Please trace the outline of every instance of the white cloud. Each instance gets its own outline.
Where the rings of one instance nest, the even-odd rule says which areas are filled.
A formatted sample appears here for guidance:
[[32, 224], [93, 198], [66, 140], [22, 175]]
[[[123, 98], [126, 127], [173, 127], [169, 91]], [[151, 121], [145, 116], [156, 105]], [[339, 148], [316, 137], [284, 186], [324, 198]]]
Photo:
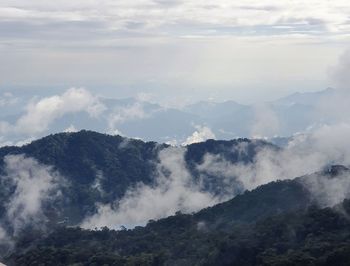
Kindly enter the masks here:
[[255, 120], [253, 126], [252, 125], [251, 135], [255, 138], [273, 137], [273, 136], [277, 135], [279, 128], [279, 120], [276, 114], [268, 104], [257, 104], [259, 105], [255, 105]]
[[96, 174], [96, 176], [95, 180], [91, 186], [91, 188], [95, 189], [96, 190], [102, 195], [106, 194], [105, 193], [102, 186], [102, 182], [104, 178], [103, 172], [99, 170], [98, 170]]
[[[113, 109], [110, 113], [108, 117], [108, 131], [112, 134], [118, 134], [122, 135], [120, 131], [118, 129], [118, 125], [119, 125], [127, 121], [129, 121], [143, 119], [151, 117], [154, 113], [159, 111], [159, 109], [146, 110], [145, 105], [144, 107], [145, 102], [140, 99], [136, 100], [136, 101], [125, 106], [119, 106]], [[145, 97], [143, 96], [138, 96], [141, 97]]]
[[[336, 177], [330, 177], [326, 174], [316, 175], [312, 174], [335, 164], [350, 166], [350, 145], [348, 141], [348, 137], [350, 133], [350, 124], [342, 124], [332, 126], [323, 126], [315, 129], [307, 134], [298, 135], [290, 141], [289, 145], [282, 149], [277, 149], [269, 147], [259, 149], [252, 163], [239, 162], [235, 163], [226, 160], [221, 155], [214, 155], [209, 153], [205, 155], [203, 161], [197, 168], [201, 175], [211, 175], [216, 177], [217, 181], [221, 182], [220, 190], [224, 196], [233, 195], [237, 192], [237, 188], [243, 190], [247, 189], [251, 190], [261, 185], [277, 180], [292, 179], [296, 177], [307, 175], [311, 175], [304, 180], [305, 189], [308, 189], [321, 206], [333, 206], [349, 196], [350, 182], [350, 175], [346, 173]], [[238, 147], [241, 152], [247, 152], [247, 146]]]
[[[204, 98], [210, 97], [214, 91], [222, 100], [233, 96], [247, 99], [251, 102], [252, 94], [257, 99], [274, 95], [280, 96], [296, 87], [302, 87], [311, 90], [325, 85], [326, 68], [333, 63], [333, 58], [339, 53], [349, 37], [348, 31], [349, 25], [348, 21], [349, 5], [342, 0], [330, 1], [323, 0], [297, 1], [258, 0], [234, 1], [223, 0], [215, 1], [154, 1], [150, 0], [130, 1], [95, 0], [87, 1], [74, 1], [74, 5], [64, 0], [54, 4], [35, 0], [28, 4], [21, 1], [2, 1], [0, 5], [0, 18], [3, 25], [0, 29], [0, 49], [3, 61], [9, 62], [0, 68], [0, 78], [5, 85], [41, 84], [47, 87], [64, 82], [70, 84], [93, 84], [96, 89], [110, 87], [116, 97], [123, 93], [129, 96], [145, 89], [157, 97], [170, 101], [176, 97], [188, 99], [188, 91], [195, 89], [193, 97]], [[261, 92], [260, 88], [268, 89], [269, 93]]]
[[347, 2], [343, 0], [338, 0], [330, 2], [325, 0], [295, 1], [288, 1], [266, 0], [262, 1], [254, 0], [248, 0], [241, 2], [234, 2], [226, 0], [199, 2], [194, 0], [186, 1], [163, 1], [141, 0], [131, 2], [126, 0], [116, 2], [111, 0], [97, 1], [74, 1], [74, 4], [65, 0], [55, 4], [47, 3], [38, 0], [30, 1], [30, 4], [22, 1], [10, 1], [3, 1], [0, 10], [0, 16], [3, 21], [18, 21], [47, 23], [56, 21], [63, 22], [77, 21], [82, 22], [103, 22], [105, 30], [126, 30], [132, 32], [145, 32], [150, 29], [156, 29], [160, 31], [184, 34], [189, 31], [200, 35], [215, 34], [223, 34], [232, 33], [231, 27], [250, 27], [259, 26], [263, 27], [270, 26], [270, 30], [280, 27], [284, 29], [291, 29], [290, 34], [297, 33], [329, 32], [336, 33], [349, 29], [348, 20], [348, 15], [350, 8]]
[[124, 107], [117, 107], [110, 115], [108, 121], [110, 130], [112, 130], [113, 131], [116, 126], [117, 125], [131, 119], [142, 119], [149, 116], [144, 110], [144, 108], [141, 102], [136, 102], [131, 104]]
[[66, 114], [86, 111], [91, 117], [97, 117], [104, 111], [105, 107], [99, 102], [98, 98], [83, 88], [72, 88], [65, 91], [62, 95], [58, 95], [31, 101], [26, 108], [25, 114], [18, 119], [14, 125], [8, 123], [3, 121], [0, 122], [0, 129], [3, 134], [22, 134], [26, 136], [34, 136], [47, 130], [52, 123], [57, 119], [65, 115]]
[[350, 89], [350, 79], [349, 75], [350, 67], [350, 49], [348, 48], [347, 50], [340, 55], [337, 64], [330, 68], [330, 74], [331, 78], [336, 86], [340, 89], [349, 93]]
[[29, 225], [44, 227], [45, 218], [42, 208], [43, 202], [48, 199], [52, 200], [59, 195], [58, 185], [62, 185], [63, 179], [49, 167], [39, 163], [34, 159], [25, 157], [24, 155], [9, 155], [4, 158], [6, 176], [2, 177], [8, 180], [13, 184], [15, 189], [9, 200], [5, 205], [7, 219], [10, 221], [14, 231], [14, 235], [18, 234], [24, 226]]
[[173, 214], [178, 211], [189, 213], [214, 204], [219, 202], [219, 199], [207, 192], [202, 191], [200, 184], [195, 184], [185, 165], [184, 156], [185, 148], [168, 148], [161, 151], [159, 155], [158, 175], [154, 185], [146, 185], [142, 183], [134, 188], [128, 190], [122, 199], [112, 204], [98, 205], [98, 210], [95, 215], [86, 218], [82, 225], [85, 228], [99, 228], [103, 226], [107, 226], [111, 228], [118, 228], [122, 225], [129, 227], [145, 224], [148, 220], [162, 218]]
[[60, 95], [53, 96], [39, 100], [38, 102], [30, 103], [27, 108], [26, 114], [19, 118], [16, 124], [15, 131], [32, 134], [40, 133], [46, 130], [51, 123], [56, 119], [63, 116], [64, 114], [84, 111], [88, 112], [90, 116], [95, 117], [99, 115], [104, 110], [104, 106], [100, 103], [96, 97], [86, 90], [81, 88], [80, 89], [72, 88]]
[[196, 131], [194, 131], [192, 135], [187, 138], [182, 144], [183, 145], [188, 145], [194, 143], [202, 142], [207, 140], [210, 139], [214, 139], [216, 138], [215, 135], [209, 127], [197, 125], [196, 127], [195, 125]]
[[70, 133], [75, 132], [77, 132], [78, 131], [76, 127], [75, 127], [72, 123], [69, 127], [64, 130], [64, 132]]
[[310, 190], [311, 193], [314, 198], [322, 207], [327, 206], [334, 206], [339, 203], [343, 201], [344, 199], [348, 199], [350, 195], [350, 177], [348, 173], [339, 173], [339, 175], [335, 177], [325, 175], [321, 176], [313, 175], [308, 178], [304, 180], [305, 187]]
[[[332, 164], [350, 165], [350, 145], [346, 139], [350, 134], [350, 124], [326, 126], [316, 128], [307, 134], [295, 136], [286, 148], [280, 149], [269, 147], [260, 147], [252, 163], [242, 162], [235, 163], [225, 160], [223, 156], [208, 153], [197, 167], [200, 179], [196, 181], [186, 168], [184, 159], [185, 147], [171, 147], [161, 151], [159, 155], [158, 174], [154, 184], [149, 186], [142, 183], [128, 190], [122, 199], [111, 204], [99, 204], [97, 214], [86, 218], [82, 225], [85, 229], [106, 226], [113, 228], [118, 228], [122, 225], [129, 227], [145, 224], [149, 219], [157, 219], [171, 215], [177, 211], [192, 212], [228, 199], [247, 189], [251, 190], [261, 185], [278, 180], [289, 179], [314, 173]], [[350, 185], [350, 176], [346, 175], [331, 179], [322, 176], [312, 176], [304, 182], [305, 186], [322, 206], [332, 206], [348, 196]], [[211, 190], [202, 190], [209, 176], [215, 176], [216, 187]], [[249, 153], [248, 144], [244, 142], [235, 148], [240, 156]]]
[[13, 94], [9, 92], [6, 92], [1, 95], [3, 96], [0, 96], [0, 107], [2, 108], [14, 105], [19, 102], [19, 98], [14, 96]]
[[36, 139], [33, 138], [29, 138], [17, 141], [15, 141], [7, 140], [4, 136], [0, 136], [0, 147], [9, 146], [17, 146], [19, 147], [30, 143]]
[[[13, 240], [11, 238], [3, 227], [0, 224], [0, 244], [3, 245], [8, 246], [6, 247], [12, 248], [14, 244]], [[0, 266], [2, 265], [0, 261]]]

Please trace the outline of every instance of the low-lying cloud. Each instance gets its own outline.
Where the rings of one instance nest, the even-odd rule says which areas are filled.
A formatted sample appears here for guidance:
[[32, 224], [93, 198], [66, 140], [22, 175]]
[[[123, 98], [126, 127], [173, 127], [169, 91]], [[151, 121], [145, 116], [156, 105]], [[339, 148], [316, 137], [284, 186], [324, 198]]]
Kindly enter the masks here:
[[[284, 149], [256, 143], [258, 145], [262, 145], [251, 162], [238, 161], [234, 162], [227, 160], [223, 155], [206, 153], [201, 162], [195, 166], [200, 178], [194, 178], [187, 168], [184, 158], [186, 147], [172, 147], [162, 150], [159, 154], [159, 162], [157, 166], [157, 174], [153, 185], [146, 185], [142, 183], [128, 190], [122, 199], [111, 204], [101, 204], [97, 206], [97, 213], [83, 221], [82, 228], [99, 228], [103, 226], [118, 228], [123, 225], [127, 227], [133, 227], [137, 225], [144, 225], [148, 220], [166, 217], [178, 211], [190, 213], [229, 199], [246, 190], [251, 190], [261, 185], [277, 180], [292, 179], [300, 176], [311, 175], [303, 180], [304, 184], [321, 206], [332, 206], [349, 196], [350, 180], [349, 175], [344, 175], [331, 179], [326, 175], [312, 175], [332, 164], [350, 165], [350, 144], [346, 141], [350, 133], [350, 126], [346, 124], [326, 125], [316, 128], [306, 134], [295, 135]], [[243, 142], [233, 148], [241, 155], [248, 154], [248, 142]], [[215, 188], [208, 188], [208, 177], [213, 178]]]
[[266, 104], [257, 104], [254, 108], [255, 119], [251, 129], [251, 136], [255, 138], [274, 137], [272, 136], [278, 135], [280, 127], [280, 122], [276, 114], [269, 104], [265, 103]]
[[338, 62], [335, 66], [331, 68], [330, 75], [332, 80], [337, 87], [338, 89], [345, 90], [350, 90], [349, 86], [350, 82], [349, 72], [350, 70], [350, 49], [348, 49], [343, 53], [341, 54], [338, 60]]
[[212, 130], [209, 127], [205, 126], [196, 125], [195, 127], [196, 129], [191, 136], [187, 137], [185, 141], [181, 144], [183, 145], [187, 145], [191, 144], [205, 141], [209, 139], [215, 139], [216, 137]]
[[148, 220], [162, 218], [173, 214], [177, 211], [181, 211], [187, 213], [196, 211], [219, 202], [219, 198], [217, 198], [208, 192], [202, 190], [202, 186], [194, 181], [186, 166], [184, 158], [185, 148], [175, 147], [170, 147], [159, 152], [159, 163], [157, 166], [157, 175], [153, 185], [146, 185], [142, 183], [134, 188], [128, 190], [125, 195], [120, 201], [104, 205], [99, 205], [97, 213], [91, 217], [89, 217], [80, 225], [85, 228], [99, 228], [103, 226], [107, 226], [111, 228], [117, 228], [123, 225], [127, 227], [133, 227], [137, 225], [144, 225]]
[[[48, 166], [40, 164], [39, 162], [32, 158], [25, 157], [24, 155], [9, 155], [4, 158], [5, 168], [5, 175], [1, 177], [2, 182], [7, 184], [4, 189], [13, 189], [8, 202], [3, 204], [6, 210], [5, 216], [1, 219], [5, 219], [11, 223], [11, 235], [16, 236], [24, 228], [28, 225], [34, 226], [44, 227], [46, 219], [43, 209], [43, 203], [48, 200], [53, 200], [60, 196], [59, 186], [63, 186], [63, 181], [62, 177]], [[9, 237], [3, 228], [0, 232], [0, 236], [4, 238]]]

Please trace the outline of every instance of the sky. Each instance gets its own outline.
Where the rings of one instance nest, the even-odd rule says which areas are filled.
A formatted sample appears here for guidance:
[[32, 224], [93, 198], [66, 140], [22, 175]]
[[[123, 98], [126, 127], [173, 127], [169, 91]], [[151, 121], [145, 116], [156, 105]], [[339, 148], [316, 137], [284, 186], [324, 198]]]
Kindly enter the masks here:
[[50, 94], [57, 91], [64, 91], [70, 87], [83, 87], [109, 97], [123, 97], [145, 95], [157, 101], [172, 104], [208, 99], [218, 100], [233, 99], [243, 103], [274, 99], [296, 91], [313, 91], [336, 85], [331, 71], [347, 49], [350, 38], [350, 4], [344, 0], [283, 0], [252, 0], [236, 1], [220, 0], [210, 1], [186, 0], [142, 0], [126, 1], [98, 0], [51, 1], [33, 0], [29, 1], [9, 0], [0, 0], [0, 91], [21, 91], [25, 93]]

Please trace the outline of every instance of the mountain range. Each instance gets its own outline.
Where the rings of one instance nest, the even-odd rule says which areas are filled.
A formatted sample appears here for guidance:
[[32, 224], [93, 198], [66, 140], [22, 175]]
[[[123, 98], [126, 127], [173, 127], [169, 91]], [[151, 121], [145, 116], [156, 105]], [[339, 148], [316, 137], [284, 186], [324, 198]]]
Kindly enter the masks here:
[[[320, 124], [325, 124], [334, 122], [331, 117], [320, 116], [320, 109], [325, 101], [339, 94], [337, 90], [329, 88], [323, 91], [303, 93], [297, 93], [269, 102], [250, 105], [244, 105], [230, 100], [222, 102], [202, 101], [179, 108], [171, 107], [164, 107], [158, 104], [134, 98], [117, 99], [97, 97], [93, 108], [99, 108], [99, 115], [93, 115], [85, 109], [76, 109], [66, 105], [67, 111], [61, 110], [52, 111], [52, 117], [45, 117], [47, 127], [40, 128], [34, 132], [29, 129], [24, 129], [19, 126], [15, 127], [15, 134], [3, 133], [2, 145], [17, 143], [34, 139], [53, 133], [65, 131], [73, 132], [82, 129], [88, 129], [111, 134], [121, 134], [128, 137], [139, 138], [148, 141], [152, 140], [162, 143], [188, 144], [191, 136], [195, 136], [191, 141], [202, 141], [209, 138], [224, 139], [231, 139], [239, 137], [263, 137], [272, 138], [277, 136], [284, 137], [289, 137], [297, 133], [305, 131]], [[36, 100], [16, 98], [12, 101], [8, 100], [9, 104], [1, 106], [3, 110], [0, 121], [4, 130], [11, 125], [15, 125], [28, 114], [33, 119], [40, 119], [39, 111], [40, 106], [63, 97], [68, 97], [63, 94]], [[30, 103], [28, 108], [26, 102]]]
[[282, 148], [261, 140], [238, 139], [226, 141], [213, 140], [177, 147], [88, 131], [61, 133], [48, 136], [21, 147], [9, 146], [0, 149], [1, 198], [0, 215], [0, 244], [2, 261], [10, 265], [347, 265], [349, 250], [350, 223], [348, 219], [349, 212], [349, 168], [341, 165], [328, 165], [314, 173], [290, 179], [281, 176], [266, 184], [256, 185], [246, 171], [240, 173], [237, 169], [251, 169], [262, 154], [267, 155], [268, 151], [279, 152]]
[[[85, 217], [96, 211], [96, 205], [113, 202], [123, 199], [127, 192], [141, 184], [151, 188], [159, 185], [159, 178], [172, 180], [171, 172], [178, 168], [185, 168], [179, 174], [185, 176], [185, 179], [175, 186], [191, 186], [190, 192], [207, 193], [211, 197], [221, 200], [243, 191], [242, 183], [233, 175], [221, 177], [198, 167], [203, 161], [207, 153], [215, 156], [219, 155], [221, 160], [246, 163], [252, 161], [258, 150], [263, 148], [276, 149], [276, 147], [264, 141], [243, 139], [224, 141], [208, 140], [202, 143], [192, 144], [184, 148], [125, 138], [120, 136], [112, 136], [89, 131], [82, 131], [75, 133], [62, 133], [48, 136], [21, 147], [9, 146], [0, 149], [0, 168], [2, 188], [0, 196], [1, 197], [0, 216], [4, 220], [9, 219], [6, 210], [9, 201], [17, 202], [16, 187], [23, 184], [17, 178], [28, 179], [28, 182], [33, 181], [37, 174], [48, 176], [42, 180], [49, 183], [39, 191], [28, 191], [27, 198], [36, 197], [41, 200], [42, 194], [49, 193], [44, 212], [44, 217], [50, 219], [46, 222], [58, 222], [68, 216], [68, 225], [76, 225], [82, 222]], [[160, 158], [162, 152], [174, 159], [173, 165], [169, 165], [166, 158]], [[24, 184], [17, 193], [22, 193], [31, 184]], [[173, 184], [169, 182], [163, 189], [169, 189]], [[26, 206], [17, 206], [18, 212]], [[60, 192], [58, 196], [53, 197], [51, 194]], [[228, 185], [232, 186], [228, 191], [224, 188]], [[244, 152], [240, 151], [241, 146], [244, 145]]]

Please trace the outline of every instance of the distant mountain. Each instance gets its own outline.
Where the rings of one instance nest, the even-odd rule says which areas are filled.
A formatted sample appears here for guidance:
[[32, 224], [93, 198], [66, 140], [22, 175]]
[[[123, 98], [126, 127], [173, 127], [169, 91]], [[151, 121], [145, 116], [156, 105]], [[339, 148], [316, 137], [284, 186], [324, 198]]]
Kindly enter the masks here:
[[338, 92], [334, 89], [329, 88], [325, 90], [315, 92], [295, 93], [277, 100], [265, 103], [260, 103], [256, 105], [242, 105], [232, 101], [228, 101], [220, 103], [210, 102], [201, 102], [187, 106], [183, 109], [189, 113], [193, 113], [200, 117], [203, 124], [208, 125], [219, 139], [228, 139], [238, 136], [251, 137], [255, 135], [271, 138], [278, 136], [283, 137], [289, 137], [296, 133], [303, 132], [308, 128], [318, 123], [320, 119], [317, 113], [317, 109], [320, 102], [328, 97], [333, 96]]
[[319, 101], [330, 96], [334, 96], [337, 92], [335, 89], [331, 88], [327, 88], [327, 89], [319, 91], [313, 92], [306, 92], [302, 93], [298, 92], [292, 94], [281, 98], [273, 102], [274, 104], [285, 105], [295, 105], [293, 104], [303, 105], [314, 106], [314, 105], [319, 103]]
[[227, 101], [219, 103], [215, 102], [204, 101], [200, 101], [200, 102], [189, 105], [184, 108], [185, 111], [189, 113], [196, 114], [194, 115], [205, 117], [209, 119], [213, 119], [217, 118], [238, 112], [242, 109], [248, 106], [242, 105], [233, 101]]
[[96, 131], [117, 134], [122, 134], [128, 137], [135, 138], [140, 138], [147, 141], [155, 140], [153, 141], [163, 142], [175, 140], [185, 140], [187, 136], [191, 135], [194, 129], [193, 125], [201, 124], [199, 117], [195, 115], [171, 108], [165, 108], [157, 104], [137, 100], [133, 98], [117, 99], [102, 98], [100, 101], [106, 108], [99, 117], [91, 117], [87, 112], [81, 112], [68, 114], [58, 119], [53, 126], [50, 127], [50, 133], [61, 132], [72, 126], [77, 130], [88, 129]]
[[[332, 118], [321, 119], [318, 113], [318, 105], [321, 100], [336, 95], [339, 91], [329, 88], [323, 91], [300, 93], [296, 93], [274, 101], [252, 105], [244, 105], [231, 101], [217, 102], [203, 101], [180, 108], [167, 108], [157, 104], [133, 98], [118, 99], [106, 98], [99, 98], [99, 102], [104, 108], [99, 116], [92, 116], [84, 110], [69, 113], [56, 117], [54, 123], [50, 123], [49, 127], [42, 132], [33, 135], [21, 131], [14, 134], [9, 134], [0, 139], [0, 143], [16, 142], [47, 135], [53, 133], [65, 131], [74, 131], [86, 129], [114, 134], [120, 134], [133, 138], [140, 138], [147, 141], [167, 142], [181, 144], [200, 127], [208, 127], [217, 139], [231, 139], [241, 137], [254, 137], [258, 136], [271, 138], [276, 136], [289, 137], [296, 133], [303, 132], [308, 128], [321, 122], [326, 123], [332, 123]], [[6, 109], [1, 114], [0, 122], [6, 122], [15, 125], [18, 120], [26, 111], [24, 107], [27, 99], [16, 99], [12, 106], [0, 106], [1, 110]]]

